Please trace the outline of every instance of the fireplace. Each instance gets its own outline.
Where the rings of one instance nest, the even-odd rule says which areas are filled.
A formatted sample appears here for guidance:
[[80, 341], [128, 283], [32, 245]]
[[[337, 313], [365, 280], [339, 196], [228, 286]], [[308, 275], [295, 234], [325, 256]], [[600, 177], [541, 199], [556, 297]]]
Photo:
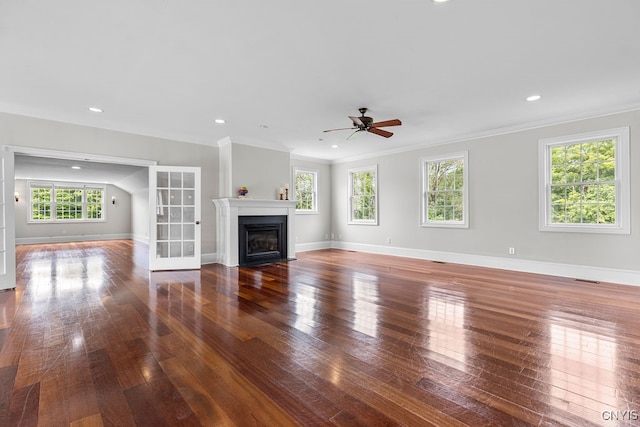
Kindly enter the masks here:
[[[275, 262], [285, 259], [290, 260], [295, 259], [296, 250], [295, 245], [295, 201], [250, 199], [244, 198], [224, 198], [212, 200], [216, 207], [216, 232], [217, 262], [232, 267], [240, 265], [256, 265], [271, 262]], [[241, 235], [247, 232], [240, 232], [240, 218], [255, 217], [272, 218], [267, 221], [272, 222], [273, 217], [283, 217], [287, 220], [278, 220], [280, 231], [266, 229], [266, 235], [261, 238], [267, 241], [262, 243], [255, 249], [256, 242], [252, 243], [251, 258], [251, 262], [246, 264], [240, 260], [241, 247], [247, 248], [247, 243], [240, 243]], [[279, 249], [279, 254], [268, 261], [266, 252], [276, 251], [270, 243], [274, 238], [278, 232], [279, 246], [284, 244], [284, 249]]]
[[270, 215], [268, 216], [239, 216], [238, 221], [239, 265], [244, 266], [251, 266], [286, 260], [287, 258], [287, 215]]

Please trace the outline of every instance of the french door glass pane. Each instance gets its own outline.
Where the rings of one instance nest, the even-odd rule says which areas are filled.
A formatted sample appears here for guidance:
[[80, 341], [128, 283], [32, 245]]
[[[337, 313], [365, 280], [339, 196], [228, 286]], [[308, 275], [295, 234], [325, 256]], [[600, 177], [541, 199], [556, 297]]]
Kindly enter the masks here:
[[195, 188], [195, 174], [190, 172], [183, 174], [183, 188], [187, 189], [188, 188]]
[[181, 205], [182, 203], [182, 191], [178, 189], [171, 189], [170, 192], [170, 204], [173, 205]]
[[189, 242], [185, 241], [184, 244], [183, 257], [193, 257], [194, 255], [194, 242]]
[[170, 240], [173, 241], [178, 241], [182, 240], [182, 225], [180, 225], [172, 224], [170, 228]]
[[158, 172], [157, 175], [157, 186], [158, 188], [162, 187], [166, 187], [165, 188], [169, 186], [169, 183], [168, 172]]
[[180, 172], [171, 172], [170, 175], [170, 187], [173, 188], [182, 188], [182, 173]]
[[160, 241], [164, 240], [168, 240], [169, 235], [168, 226], [167, 224], [158, 224], [157, 227], [157, 240]]
[[183, 238], [186, 240], [194, 240], [195, 238], [195, 226], [192, 224], [184, 224], [183, 227]]
[[157, 222], [158, 258], [193, 257], [195, 253], [195, 174], [178, 172], [157, 172], [157, 179], [158, 193], [156, 199], [157, 203], [156, 212]]
[[185, 205], [193, 205], [195, 202], [195, 195], [194, 190], [184, 190], [183, 193], [183, 198], [184, 196], [183, 203]]
[[157, 257], [160, 258], [167, 258], [169, 254], [168, 251], [168, 243], [166, 242], [157, 242]]
[[170, 257], [181, 257], [182, 253], [182, 243], [180, 242], [171, 242], [170, 245]]
[[173, 223], [178, 223], [182, 222], [182, 208], [180, 207], [171, 207], [170, 210], [170, 222]]

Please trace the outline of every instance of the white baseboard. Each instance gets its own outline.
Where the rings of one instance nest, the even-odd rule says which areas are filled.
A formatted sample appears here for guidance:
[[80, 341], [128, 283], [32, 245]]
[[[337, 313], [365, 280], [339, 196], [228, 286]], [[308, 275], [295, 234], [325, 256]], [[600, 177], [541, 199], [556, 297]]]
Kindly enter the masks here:
[[62, 236], [40, 237], [18, 238], [14, 239], [16, 244], [36, 244], [59, 243], [79, 242], [88, 241], [115, 240], [131, 240], [133, 237], [131, 233], [121, 233], [117, 234], [91, 235], [68, 235]]
[[201, 265], [208, 264], [219, 263], [219, 255], [216, 253], [207, 253], [205, 254], [201, 254]]
[[148, 236], [138, 235], [140, 234], [133, 234], [132, 239], [135, 241], [146, 244], [147, 246], [149, 243], [149, 241]]
[[328, 249], [332, 247], [332, 242], [328, 241], [324, 241], [322, 242], [304, 243], [300, 244], [296, 244], [296, 252], [302, 252], [323, 249]]
[[331, 247], [337, 249], [350, 250], [420, 259], [455, 263], [508, 270], [573, 278], [584, 280], [615, 283], [636, 286], [640, 286], [640, 271], [634, 270], [627, 270], [556, 263], [508, 258], [445, 252], [375, 245], [333, 241]]

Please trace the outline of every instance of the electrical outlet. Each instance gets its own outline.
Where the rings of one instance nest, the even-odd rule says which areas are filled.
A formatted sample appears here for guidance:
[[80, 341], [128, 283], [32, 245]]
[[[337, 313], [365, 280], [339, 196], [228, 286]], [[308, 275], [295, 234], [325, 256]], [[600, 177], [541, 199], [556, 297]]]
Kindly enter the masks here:
[[515, 249], [514, 247], [510, 247], [508, 250], [508, 253], [511, 255], [515, 255]]
[[331, 240], [334, 240], [335, 236], [335, 234], [333, 233], [331, 233]]
[[325, 235], [325, 240], [328, 240], [329, 239], [329, 235], [327, 232]]
[[391, 244], [391, 237], [387, 237], [386, 239], [386, 243], [389, 244]]

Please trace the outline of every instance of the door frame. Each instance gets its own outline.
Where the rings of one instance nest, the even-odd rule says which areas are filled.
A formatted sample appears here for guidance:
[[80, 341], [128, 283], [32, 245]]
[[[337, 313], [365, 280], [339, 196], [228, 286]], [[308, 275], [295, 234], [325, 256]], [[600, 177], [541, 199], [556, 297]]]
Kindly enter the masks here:
[[[157, 161], [146, 159], [129, 158], [76, 152], [72, 152], [21, 146], [9, 145], [0, 145], [0, 150], [4, 151], [11, 152], [15, 159], [16, 154], [29, 156], [49, 158], [69, 160], [95, 162], [99, 163], [116, 164], [144, 167], [148, 168], [157, 165]], [[6, 203], [7, 213], [15, 218], [15, 203]], [[7, 176], [6, 179], [11, 182], [12, 188], [15, 184], [15, 171], [13, 167], [11, 172], [13, 176]], [[11, 251], [15, 258], [15, 237], [12, 242], [13, 247]], [[13, 200], [13, 192], [4, 196]], [[13, 224], [13, 233], [15, 236], [15, 224]]]
[[0, 193], [3, 197], [0, 201], [1, 226], [2, 230], [0, 239], [2, 263], [2, 268], [0, 268], [0, 291], [15, 289], [17, 284], [16, 263], [15, 234], [15, 212], [14, 193], [15, 189], [14, 154], [2, 146], [0, 160]]
[[2, 149], [14, 152], [14, 154], [30, 155], [30, 156], [70, 160], [117, 164], [146, 167], [157, 165], [157, 161], [153, 160], [121, 157], [75, 152], [63, 151], [30, 147], [6, 145], [2, 145]]

